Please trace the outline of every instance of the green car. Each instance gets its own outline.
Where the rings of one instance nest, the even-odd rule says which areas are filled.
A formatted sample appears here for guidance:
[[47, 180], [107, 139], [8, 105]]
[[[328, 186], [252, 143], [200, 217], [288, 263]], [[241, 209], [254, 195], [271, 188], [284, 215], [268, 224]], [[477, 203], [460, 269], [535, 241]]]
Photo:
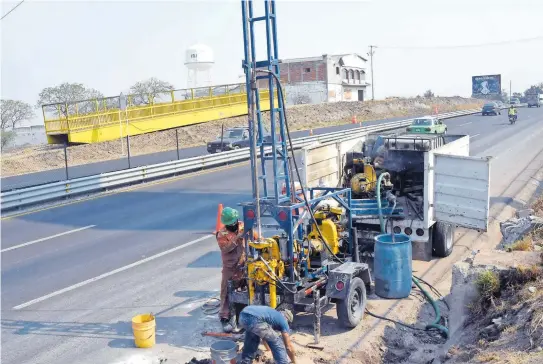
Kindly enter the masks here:
[[445, 134], [447, 131], [447, 126], [440, 120], [436, 117], [430, 116], [423, 117], [414, 119], [411, 125], [405, 130], [410, 133], [414, 133], [429, 134], [429, 133], [436, 134]]

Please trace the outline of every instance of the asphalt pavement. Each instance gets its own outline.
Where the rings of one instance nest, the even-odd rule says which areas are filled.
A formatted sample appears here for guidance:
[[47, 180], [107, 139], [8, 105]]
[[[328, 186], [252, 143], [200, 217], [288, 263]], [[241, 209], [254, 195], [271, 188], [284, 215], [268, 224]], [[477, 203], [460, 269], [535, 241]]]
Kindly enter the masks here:
[[[218, 293], [220, 278], [220, 255], [212, 234], [219, 202], [229, 207], [251, 199], [250, 166], [243, 164], [137, 187], [130, 190], [15, 217], [2, 221], [1, 288], [2, 317], [1, 322], [2, 363], [10, 364], [103, 363], [143, 363], [160, 357], [177, 358], [179, 363], [190, 360], [196, 351], [206, 349], [210, 342], [198, 334], [204, 329], [220, 329], [216, 318], [203, 315], [200, 308], [201, 304]], [[504, 205], [516, 203], [511, 199], [543, 164], [543, 109], [520, 109], [518, 123], [510, 126], [505, 115], [484, 117], [476, 115], [447, 120], [449, 134], [470, 134], [471, 155], [494, 156], [491, 167], [491, 211], [493, 215]], [[133, 315], [147, 312], [156, 313], [158, 326], [157, 347], [144, 351], [133, 349], [130, 320]]]
[[[66, 168], [60, 168], [46, 171], [2, 178], [0, 183], [2, 191], [65, 180], [66, 178]], [[73, 166], [68, 166], [68, 178], [72, 179], [82, 177], [115, 171], [122, 170], [129, 168], [127, 156], [126, 157], [106, 161]], [[178, 159], [177, 149], [168, 151], [132, 156], [130, 160], [130, 168], [172, 161]], [[196, 146], [198, 147], [179, 148], [179, 159], [189, 158], [208, 154], [205, 146]], [[314, 136], [331, 132], [350, 129], [359, 127], [359, 124], [346, 124], [342, 125], [320, 128], [313, 129]], [[362, 124], [366, 126], [405, 119], [406, 117], [393, 118], [371, 121], [366, 121]], [[309, 130], [292, 132], [292, 138], [297, 138], [309, 136]]]

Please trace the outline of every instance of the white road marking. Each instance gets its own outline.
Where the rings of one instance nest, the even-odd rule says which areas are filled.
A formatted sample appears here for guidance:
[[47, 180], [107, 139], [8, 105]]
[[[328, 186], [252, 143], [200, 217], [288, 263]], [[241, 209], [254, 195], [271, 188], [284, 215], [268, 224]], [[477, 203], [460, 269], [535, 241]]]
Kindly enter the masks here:
[[458, 125], [458, 127], [468, 125], [472, 123], [473, 122], [469, 122], [462, 124]]
[[140, 265], [177, 251], [185, 248], [215, 236], [216, 235], [207, 235], [197, 239], [176, 247], [143, 259], [122, 267], [89, 279], [73, 285], [24, 303], [12, 308], [15, 310], [19, 310], [34, 304], [79, 288], [89, 284], [108, 277]]
[[481, 134], [474, 134], [476, 135], [472, 135], [471, 134], [470, 139], [473, 138], [474, 138], [480, 135]]
[[35, 244], [62, 236], [70, 234], [77, 232], [95, 227], [97, 225], [90, 225], [88, 226], [87, 226], [72, 230], [61, 233], [35, 240], [29, 242], [14, 246], [4, 249], [1, 250], [0, 253], [2, 253]]

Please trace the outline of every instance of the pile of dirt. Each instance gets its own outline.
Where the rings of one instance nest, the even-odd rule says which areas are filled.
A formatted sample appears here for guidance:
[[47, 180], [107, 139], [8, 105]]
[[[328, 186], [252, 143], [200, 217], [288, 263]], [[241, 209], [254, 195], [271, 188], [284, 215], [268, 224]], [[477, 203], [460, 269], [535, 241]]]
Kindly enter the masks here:
[[469, 323], [461, 331], [463, 337], [454, 345], [449, 347], [443, 361], [451, 364], [471, 362], [478, 363], [543, 363], [543, 269], [541, 265], [534, 265], [498, 270], [486, 270], [480, 273], [475, 281], [479, 294], [470, 307], [471, 313]]
[[[398, 98], [387, 100], [360, 102], [346, 102], [326, 103], [315, 105], [300, 105], [289, 107], [287, 113], [289, 125], [292, 131], [350, 123], [351, 117], [356, 116], [358, 122], [397, 117], [406, 117], [434, 113], [437, 108], [440, 113], [478, 108], [482, 105], [481, 100], [457, 97], [441, 97], [439, 98]], [[202, 124], [189, 126], [177, 129], [177, 135], [175, 129], [134, 136], [130, 139], [131, 155], [142, 155], [162, 151], [175, 150], [178, 140], [181, 148], [203, 145], [220, 134], [222, 125], [226, 127], [247, 125], [247, 116], [219, 120]], [[50, 145], [43, 145], [17, 149], [2, 154], [2, 173], [3, 177], [60, 168], [64, 167], [64, 152], [61, 146]], [[68, 147], [68, 164], [71, 166], [122, 158], [121, 152], [126, 149], [125, 141], [116, 140], [108, 142]], [[269, 122], [269, 113], [264, 113], [265, 121]]]

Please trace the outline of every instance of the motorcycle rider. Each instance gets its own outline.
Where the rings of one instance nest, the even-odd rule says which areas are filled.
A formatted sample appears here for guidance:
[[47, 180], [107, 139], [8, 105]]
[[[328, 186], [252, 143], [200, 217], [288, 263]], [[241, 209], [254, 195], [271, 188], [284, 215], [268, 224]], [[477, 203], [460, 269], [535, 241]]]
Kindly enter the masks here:
[[512, 104], [511, 104], [509, 109], [508, 112], [509, 117], [513, 116], [516, 121], [517, 115], [517, 111], [514, 105]]

